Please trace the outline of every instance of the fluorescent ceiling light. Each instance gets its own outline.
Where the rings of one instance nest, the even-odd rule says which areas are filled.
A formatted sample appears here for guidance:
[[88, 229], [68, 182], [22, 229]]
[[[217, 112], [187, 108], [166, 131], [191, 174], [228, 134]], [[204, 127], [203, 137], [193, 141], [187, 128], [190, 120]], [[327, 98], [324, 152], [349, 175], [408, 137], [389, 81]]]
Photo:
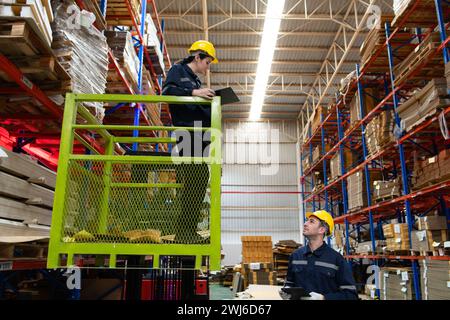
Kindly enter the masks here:
[[260, 118], [262, 107], [265, 99], [265, 95], [271, 68], [274, 53], [280, 26], [285, 0], [268, 0], [261, 44], [254, 88], [252, 98], [250, 116], [250, 120], [256, 120]]

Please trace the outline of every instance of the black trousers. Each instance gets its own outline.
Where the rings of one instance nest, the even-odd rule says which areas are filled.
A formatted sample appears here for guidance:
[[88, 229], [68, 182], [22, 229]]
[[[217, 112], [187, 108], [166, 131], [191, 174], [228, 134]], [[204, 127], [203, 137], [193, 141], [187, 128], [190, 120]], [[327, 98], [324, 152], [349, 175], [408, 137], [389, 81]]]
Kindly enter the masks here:
[[[175, 241], [184, 243], [195, 242], [199, 240], [199, 236], [196, 231], [202, 215], [203, 203], [206, 193], [209, 181], [209, 169], [207, 163], [183, 163], [177, 167], [177, 182], [185, 184], [178, 198], [180, 208], [179, 215], [176, 222], [176, 234]], [[203, 141], [202, 136], [202, 132], [190, 132], [189, 136], [191, 140], [190, 148], [185, 148], [179, 152], [179, 156], [184, 157], [203, 157], [204, 153], [208, 152], [210, 141]], [[177, 137], [177, 144], [183, 143], [183, 137]], [[195, 144], [201, 145], [201, 155], [199, 148], [195, 149]], [[188, 146], [185, 141], [184, 146]]]

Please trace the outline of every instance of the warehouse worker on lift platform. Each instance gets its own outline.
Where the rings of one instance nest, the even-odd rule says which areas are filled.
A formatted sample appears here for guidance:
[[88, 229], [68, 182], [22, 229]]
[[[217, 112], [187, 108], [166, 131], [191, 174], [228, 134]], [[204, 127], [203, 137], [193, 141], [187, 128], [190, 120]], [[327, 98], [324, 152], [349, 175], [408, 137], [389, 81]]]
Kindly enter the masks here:
[[[199, 164], [182, 164], [177, 171], [177, 182], [184, 183], [184, 189], [180, 191], [179, 202], [182, 208], [176, 222], [176, 232], [175, 241], [179, 243], [201, 243], [209, 239], [204, 239], [197, 234], [197, 229], [209, 180], [209, 170], [206, 163]], [[192, 96], [204, 98], [210, 100], [215, 96], [215, 92], [208, 88], [201, 88], [201, 82], [198, 75], [206, 75], [211, 63], [218, 63], [215, 49], [212, 43], [204, 40], [200, 40], [193, 43], [188, 51], [189, 55], [181, 61], [174, 64], [168, 73], [162, 89], [162, 95], [181, 96]], [[211, 127], [211, 106], [186, 104], [184, 105], [169, 105], [173, 125], [177, 127]], [[175, 132], [177, 141], [177, 149], [173, 148], [172, 156], [176, 150], [179, 156], [186, 157], [202, 157], [209, 152], [209, 139], [204, 137], [203, 132]], [[191, 141], [183, 141], [189, 137]]]
[[[332, 216], [327, 212], [322, 209], [313, 213], [306, 213], [307, 220], [304, 225], [303, 234], [308, 241], [307, 245], [293, 252], [289, 259], [288, 272], [285, 287], [302, 287], [309, 296], [301, 298], [303, 300], [357, 300], [358, 296], [354, 278], [350, 267], [342, 255], [327, 245], [324, 238], [332, 235], [334, 227], [334, 222]], [[283, 299], [289, 300], [292, 297], [281, 289], [280, 294]]]

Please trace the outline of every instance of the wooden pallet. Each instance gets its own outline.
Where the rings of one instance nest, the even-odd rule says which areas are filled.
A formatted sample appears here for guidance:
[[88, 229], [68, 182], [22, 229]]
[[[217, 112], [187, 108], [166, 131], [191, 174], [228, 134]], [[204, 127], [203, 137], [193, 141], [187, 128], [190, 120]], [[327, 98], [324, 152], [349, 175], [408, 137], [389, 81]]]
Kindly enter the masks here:
[[374, 199], [375, 203], [379, 203], [392, 200], [400, 196], [401, 195], [387, 195], [389, 196], [385, 196], [378, 198]]
[[[10, 61], [14, 63], [28, 79], [39, 85], [46, 84], [47, 88], [61, 91], [70, 90], [70, 76], [62, 67], [51, 50], [42, 41], [26, 21], [9, 22], [0, 20], [0, 52], [8, 57]], [[13, 82], [4, 72], [0, 72], [0, 77], [6, 82]], [[51, 81], [53, 88], [48, 86]]]
[[34, 242], [30, 243], [0, 243], [0, 259], [8, 259], [29, 258], [45, 258], [47, 254], [48, 248], [48, 243], [40, 242]]
[[127, 5], [125, 1], [129, 1], [136, 20], [136, 24], [140, 24], [141, 18], [141, 10], [140, 4], [138, 0], [108, 0], [107, 4], [106, 21], [109, 26], [133, 26], [133, 22], [129, 14]]
[[[394, 71], [396, 74], [395, 84], [398, 85], [402, 83], [422, 64], [435, 52], [440, 45], [440, 43], [432, 42], [421, 48], [420, 52], [410, 59], [404, 60], [408, 62], [401, 65]], [[436, 55], [434, 58], [427, 62], [427, 64], [422, 67], [420, 73], [415, 76], [416, 77], [424, 78], [425, 77], [429, 78], [442, 77], [444, 74], [444, 68], [441, 56]]]
[[[436, 8], [433, 0], [421, 0], [420, 4], [416, 6], [415, 9], [402, 26], [414, 28], [419, 27], [428, 27], [435, 26], [437, 19], [436, 12]], [[392, 27], [396, 27], [406, 16], [411, 10], [416, 0], [410, 0], [396, 16], [392, 22]], [[449, 21], [450, 16], [447, 5], [447, 10], [444, 10], [445, 21]]]

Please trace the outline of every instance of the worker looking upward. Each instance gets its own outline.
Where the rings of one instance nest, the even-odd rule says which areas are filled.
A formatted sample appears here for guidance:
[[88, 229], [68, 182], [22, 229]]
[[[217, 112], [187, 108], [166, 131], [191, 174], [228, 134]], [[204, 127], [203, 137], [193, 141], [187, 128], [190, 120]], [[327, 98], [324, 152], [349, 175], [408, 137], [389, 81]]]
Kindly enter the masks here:
[[[301, 299], [306, 300], [356, 300], [358, 297], [354, 279], [349, 265], [342, 255], [327, 245], [324, 238], [333, 234], [334, 224], [332, 216], [324, 210], [320, 210], [315, 212], [306, 214], [307, 219], [304, 225], [303, 234], [308, 241], [307, 245], [298, 249], [290, 255], [288, 269], [285, 287], [301, 287], [310, 295]], [[282, 291], [279, 292], [283, 299], [291, 299], [290, 295]]]

